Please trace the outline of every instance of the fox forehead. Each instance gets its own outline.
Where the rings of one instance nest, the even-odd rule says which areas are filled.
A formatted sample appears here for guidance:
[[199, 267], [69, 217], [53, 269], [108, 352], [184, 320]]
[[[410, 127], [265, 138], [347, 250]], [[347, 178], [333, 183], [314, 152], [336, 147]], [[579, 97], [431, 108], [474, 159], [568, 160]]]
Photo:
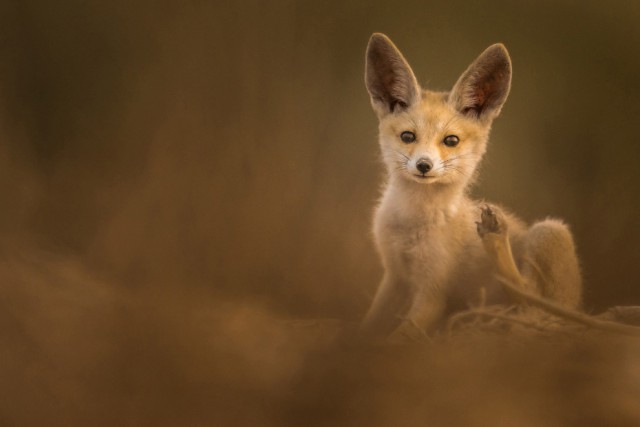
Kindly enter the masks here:
[[447, 134], [453, 134], [466, 139], [477, 139], [485, 137], [488, 129], [481, 123], [476, 120], [470, 119], [457, 112], [448, 101], [448, 92], [439, 92], [424, 90], [419, 103], [412, 107], [398, 114], [389, 114], [380, 121], [380, 131], [384, 134], [399, 135], [406, 130], [416, 133], [421, 140], [427, 140]]

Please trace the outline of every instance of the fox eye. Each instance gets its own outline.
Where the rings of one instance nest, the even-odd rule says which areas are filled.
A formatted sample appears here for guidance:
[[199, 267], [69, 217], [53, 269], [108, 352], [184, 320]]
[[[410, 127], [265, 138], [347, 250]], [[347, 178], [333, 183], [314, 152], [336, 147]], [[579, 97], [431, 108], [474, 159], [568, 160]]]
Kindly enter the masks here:
[[400, 136], [401, 140], [405, 143], [411, 143], [415, 141], [416, 137], [416, 136], [413, 132], [407, 131], [403, 131]]
[[443, 141], [444, 144], [449, 147], [453, 147], [457, 145], [460, 141], [457, 135], [449, 135], [445, 137]]

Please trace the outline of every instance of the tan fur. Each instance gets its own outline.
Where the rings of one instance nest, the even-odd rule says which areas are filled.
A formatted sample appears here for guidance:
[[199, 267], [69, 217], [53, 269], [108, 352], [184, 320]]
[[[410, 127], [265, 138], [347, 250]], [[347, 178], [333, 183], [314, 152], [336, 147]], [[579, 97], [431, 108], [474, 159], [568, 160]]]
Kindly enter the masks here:
[[[476, 230], [481, 203], [468, 198], [466, 190], [473, 181], [478, 164], [485, 152], [492, 121], [498, 114], [508, 94], [511, 75], [511, 61], [503, 45], [492, 45], [464, 72], [450, 93], [424, 91], [419, 87], [407, 62], [385, 35], [373, 34], [367, 51], [366, 82], [374, 109], [378, 113], [380, 149], [388, 174], [385, 190], [375, 213], [373, 230], [376, 244], [385, 269], [385, 275], [361, 327], [366, 334], [384, 336], [392, 332], [401, 321], [428, 332], [436, 328], [447, 313], [466, 307], [479, 296], [481, 286], [486, 289], [489, 303], [507, 302], [507, 298], [498, 283]], [[568, 307], [578, 308], [581, 298], [581, 281], [571, 233], [561, 221], [547, 219], [528, 228], [513, 215], [502, 212], [508, 224], [509, 237], [517, 263], [531, 289]], [[442, 142], [447, 135], [457, 135], [460, 143], [450, 148]], [[417, 163], [426, 159], [433, 167], [425, 174], [417, 170]], [[406, 131], [416, 134], [416, 142], [404, 143], [399, 136]]]

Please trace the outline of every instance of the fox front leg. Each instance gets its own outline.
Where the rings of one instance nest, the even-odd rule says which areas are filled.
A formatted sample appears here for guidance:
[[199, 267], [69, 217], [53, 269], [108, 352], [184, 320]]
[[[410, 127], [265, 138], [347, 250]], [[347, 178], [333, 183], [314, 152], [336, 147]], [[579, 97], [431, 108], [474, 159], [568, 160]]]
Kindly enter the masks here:
[[366, 338], [386, 338], [400, 323], [407, 309], [409, 297], [408, 288], [406, 284], [401, 280], [395, 277], [391, 273], [386, 273], [376, 293], [373, 301], [361, 325], [360, 330], [362, 336]]
[[435, 292], [431, 292], [424, 290], [418, 290], [415, 294], [409, 310], [401, 325], [395, 330], [390, 338], [390, 342], [401, 342], [409, 340], [414, 341], [421, 341], [427, 338], [437, 329], [445, 311], [445, 301], [444, 297]]

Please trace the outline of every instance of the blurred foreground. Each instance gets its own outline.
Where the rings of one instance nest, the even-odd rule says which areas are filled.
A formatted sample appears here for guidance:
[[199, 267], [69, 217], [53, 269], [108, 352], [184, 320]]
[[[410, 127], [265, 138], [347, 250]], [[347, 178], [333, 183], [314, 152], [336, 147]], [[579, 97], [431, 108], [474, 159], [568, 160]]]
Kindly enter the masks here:
[[93, 277], [75, 260], [42, 255], [36, 259], [13, 257], [0, 265], [3, 289], [0, 301], [0, 333], [2, 337], [0, 419], [1, 425], [132, 425], [176, 426], [181, 425], [344, 426], [636, 426], [640, 421], [640, 341], [602, 335], [598, 333], [544, 334], [523, 330], [516, 334], [462, 333], [437, 342], [378, 347], [357, 346], [347, 340], [349, 323], [327, 320], [296, 321], [279, 317], [265, 305], [212, 301], [210, 295], [139, 291], [114, 293], [110, 284]]

